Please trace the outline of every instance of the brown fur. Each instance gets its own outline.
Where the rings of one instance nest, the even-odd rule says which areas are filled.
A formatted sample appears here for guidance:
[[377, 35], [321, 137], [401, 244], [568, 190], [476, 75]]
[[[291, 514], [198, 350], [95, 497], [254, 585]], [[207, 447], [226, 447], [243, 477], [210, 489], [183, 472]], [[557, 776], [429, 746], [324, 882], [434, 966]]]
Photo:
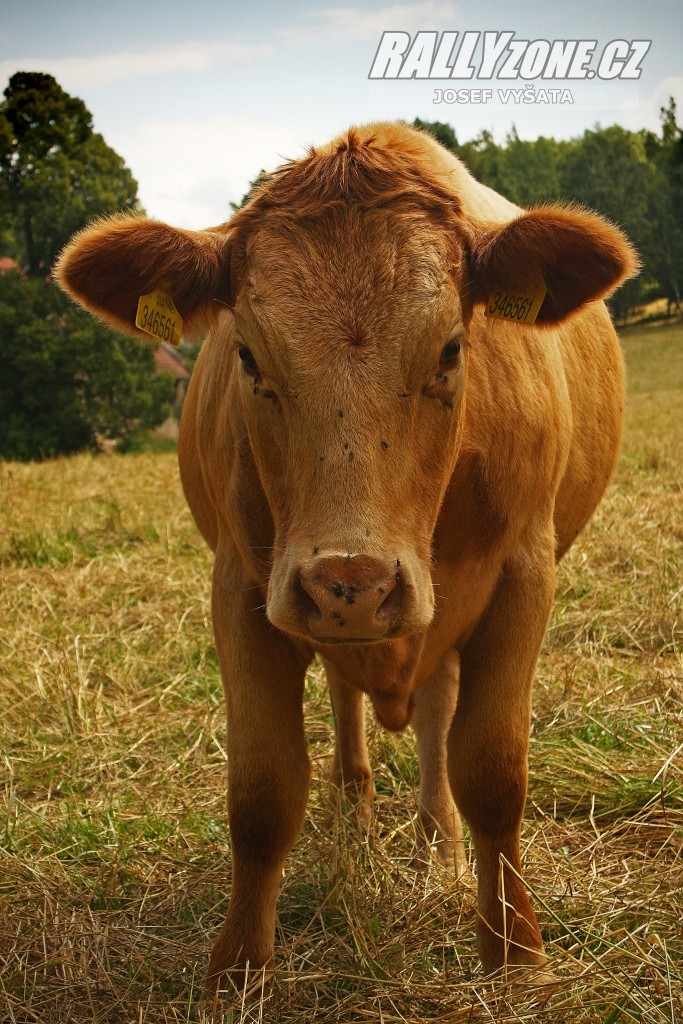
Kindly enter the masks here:
[[[428, 136], [401, 125], [378, 124], [356, 129], [278, 171], [230, 223], [207, 232], [180, 232], [147, 220], [122, 218], [100, 222], [74, 239], [56, 271], [62, 287], [103, 319], [132, 333], [136, 297], [159, 281], [169, 280], [178, 306], [191, 325], [213, 324], [195, 369], [184, 411], [179, 455], [184, 489], [200, 529], [215, 552], [213, 620], [228, 710], [229, 804], [234, 866], [231, 904], [208, 969], [213, 980], [246, 963], [259, 967], [272, 957], [277, 890], [283, 863], [304, 818], [309, 774], [302, 713], [303, 674], [315, 650], [323, 654], [339, 723], [332, 799], [358, 804], [361, 822], [368, 821], [372, 790], [360, 693], [368, 692], [380, 722], [397, 730], [414, 720], [421, 767], [420, 817], [428, 842], [462, 871], [465, 855], [456, 804], [469, 823], [479, 868], [478, 945], [486, 970], [542, 963], [542, 942], [533, 911], [520, 879], [519, 833], [526, 792], [531, 683], [553, 596], [555, 562], [582, 529], [603, 493], [618, 453], [623, 405], [623, 371], [618, 342], [601, 298], [637, 269], [632, 249], [618, 230], [593, 214], [569, 208], [542, 208], [525, 213], [476, 181]], [[484, 319], [481, 307], [493, 290], [535, 285], [542, 279], [548, 291], [535, 328]]]

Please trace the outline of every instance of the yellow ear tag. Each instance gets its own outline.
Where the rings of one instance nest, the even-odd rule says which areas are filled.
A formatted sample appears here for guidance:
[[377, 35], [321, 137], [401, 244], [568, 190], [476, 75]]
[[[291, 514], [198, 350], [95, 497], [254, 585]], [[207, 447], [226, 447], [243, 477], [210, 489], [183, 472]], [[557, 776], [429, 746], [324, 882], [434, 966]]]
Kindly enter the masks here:
[[507, 291], [499, 290], [492, 294], [486, 302], [485, 311], [486, 317], [500, 319], [519, 324], [532, 325], [536, 319], [548, 289], [541, 283], [535, 286], [516, 289]]
[[148, 294], [139, 297], [135, 323], [138, 328], [158, 340], [165, 341], [178, 348], [182, 333], [183, 319], [175, 307], [169, 286], [165, 282]]

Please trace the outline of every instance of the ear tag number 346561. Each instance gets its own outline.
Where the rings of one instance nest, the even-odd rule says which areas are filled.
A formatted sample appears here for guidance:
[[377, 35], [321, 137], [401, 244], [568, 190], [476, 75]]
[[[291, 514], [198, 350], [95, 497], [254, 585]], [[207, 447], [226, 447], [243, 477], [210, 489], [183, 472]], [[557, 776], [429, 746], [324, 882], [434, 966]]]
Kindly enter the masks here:
[[487, 300], [485, 307], [485, 315], [490, 318], [506, 320], [510, 322], [527, 325], [532, 325], [536, 319], [546, 294], [546, 289], [544, 283], [535, 286], [505, 291], [501, 290], [494, 292]]
[[135, 323], [138, 328], [158, 340], [165, 341], [177, 347], [180, 343], [182, 332], [183, 319], [176, 308], [169, 287], [162, 284], [148, 294], [139, 297]]

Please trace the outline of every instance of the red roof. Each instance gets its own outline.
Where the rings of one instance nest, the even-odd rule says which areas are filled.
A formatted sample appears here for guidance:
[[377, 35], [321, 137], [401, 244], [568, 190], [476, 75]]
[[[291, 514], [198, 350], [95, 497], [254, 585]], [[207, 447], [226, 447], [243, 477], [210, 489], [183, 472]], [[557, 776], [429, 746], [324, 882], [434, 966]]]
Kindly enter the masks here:
[[156, 365], [158, 371], [172, 374], [177, 379], [190, 380], [190, 374], [185, 367], [181, 358], [177, 350], [165, 342], [161, 342], [159, 346], [154, 352], [154, 358]]

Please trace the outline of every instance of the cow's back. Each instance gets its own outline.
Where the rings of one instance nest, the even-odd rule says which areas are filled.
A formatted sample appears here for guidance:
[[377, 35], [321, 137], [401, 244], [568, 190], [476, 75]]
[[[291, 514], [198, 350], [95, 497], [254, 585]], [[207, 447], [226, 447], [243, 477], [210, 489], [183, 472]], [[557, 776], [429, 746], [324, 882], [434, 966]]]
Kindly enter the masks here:
[[605, 304], [594, 303], [560, 328], [558, 332], [572, 412], [572, 430], [568, 462], [556, 497], [555, 516], [558, 558], [562, 556], [589, 520], [611, 477], [620, 449], [625, 398], [625, 373], [620, 343]]

